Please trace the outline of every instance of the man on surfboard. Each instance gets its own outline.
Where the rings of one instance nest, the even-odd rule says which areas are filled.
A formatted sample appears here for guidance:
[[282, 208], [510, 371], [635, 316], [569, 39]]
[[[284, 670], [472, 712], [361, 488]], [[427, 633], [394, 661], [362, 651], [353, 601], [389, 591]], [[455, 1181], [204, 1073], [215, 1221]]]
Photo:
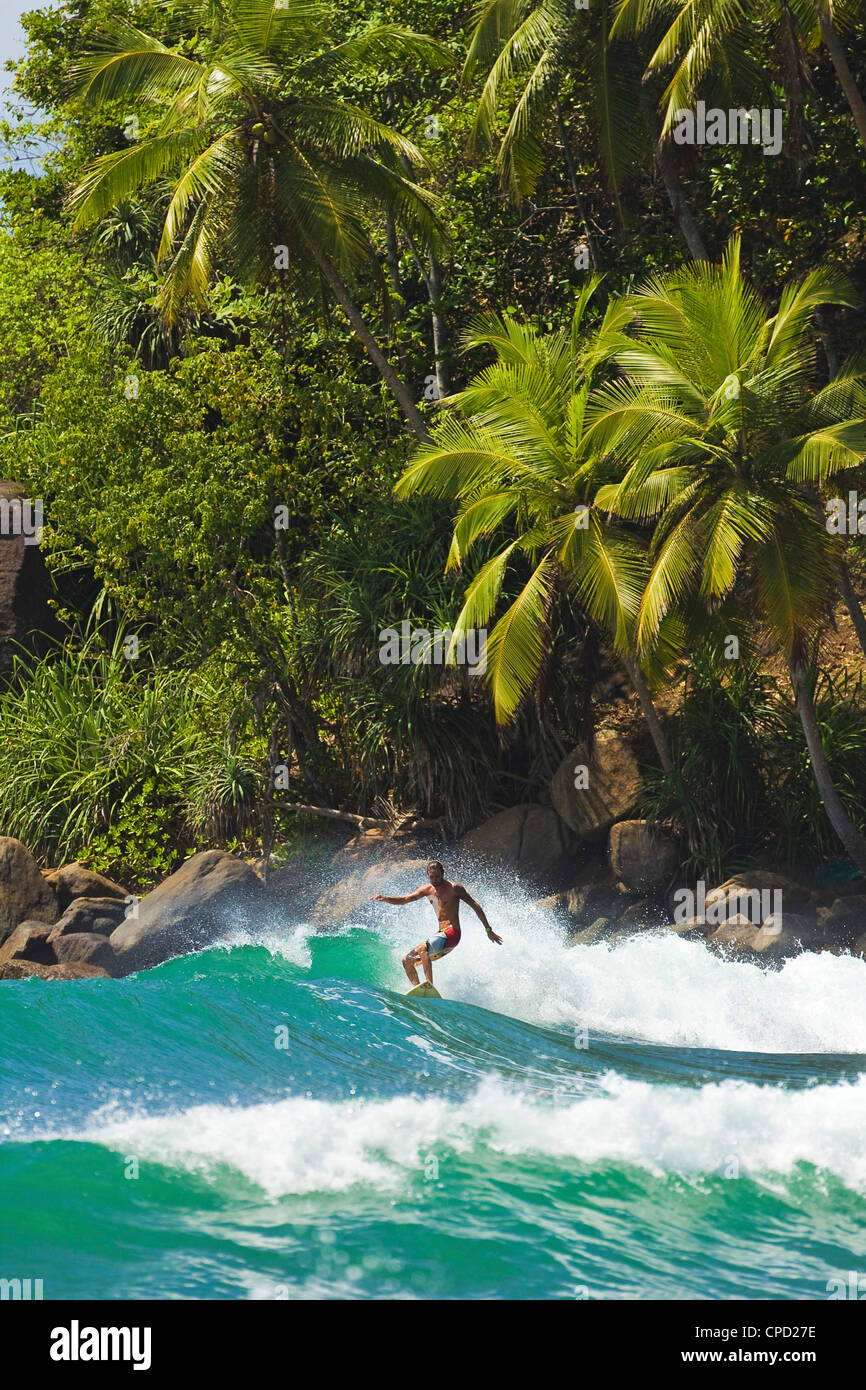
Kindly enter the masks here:
[[482, 908], [469, 894], [462, 884], [449, 882], [445, 877], [443, 866], [438, 860], [427, 864], [428, 883], [405, 897], [373, 895], [371, 900], [401, 905], [427, 897], [437, 913], [440, 931], [433, 939], [421, 943], [403, 958], [402, 963], [410, 982], [415, 986], [420, 985], [416, 965], [421, 964], [428, 986], [433, 984], [432, 961], [445, 956], [456, 947], [460, 940], [459, 906], [461, 901], [467, 903], [480, 919], [490, 940], [497, 944], [502, 944], [502, 938], [492, 931]]

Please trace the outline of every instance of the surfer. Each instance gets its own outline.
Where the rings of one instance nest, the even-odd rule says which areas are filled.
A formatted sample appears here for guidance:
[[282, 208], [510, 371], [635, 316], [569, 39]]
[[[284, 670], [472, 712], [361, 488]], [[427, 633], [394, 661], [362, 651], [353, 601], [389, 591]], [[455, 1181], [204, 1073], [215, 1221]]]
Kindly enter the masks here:
[[432, 961], [445, 956], [456, 947], [460, 940], [459, 906], [461, 901], [467, 903], [480, 919], [490, 940], [499, 945], [503, 941], [491, 928], [483, 910], [462, 884], [453, 883], [446, 879], [443, 866], [438, 860], [427, 864], [428, 883], [407, 896], [387, 896], [380, 894], [373, 895], [371, 900], [401, 905], [428, 897], [437, 913], [440, 931], [434, 938], [421, 943], [403, 958], [402, 963], [410, 982], [416, 987], [419, 983], [416, 965], [421, 964], [427, 984], [433, 984]]

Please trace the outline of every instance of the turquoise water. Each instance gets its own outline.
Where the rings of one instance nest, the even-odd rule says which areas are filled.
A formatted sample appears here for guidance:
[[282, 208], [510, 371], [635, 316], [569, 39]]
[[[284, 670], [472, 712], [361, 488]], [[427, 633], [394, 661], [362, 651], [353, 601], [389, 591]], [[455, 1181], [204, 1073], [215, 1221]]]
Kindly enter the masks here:
[[428, 932], [425, 903], [323, 937], [289, 920], [247, 924], [225, 943], [122, 981], [4, 983], [0, 995], [0, 1192], [4, 1193], [0, 1276], [42, 1278], [45, 1298], [727, 1298], [827, 1299], [829, 1281], [866, 1267], [866, 962], [844, 957], [801, 957], [775, 972], [713, 959], [702, 945], [654, 933], [611, 946], [570, 947], [538, 909], [488, 890], [482, 900], [506, 944], [493, 948], [472, 919], [458, 951], [436, 969], [443, 1002], [406, 1000], [398, 956]]

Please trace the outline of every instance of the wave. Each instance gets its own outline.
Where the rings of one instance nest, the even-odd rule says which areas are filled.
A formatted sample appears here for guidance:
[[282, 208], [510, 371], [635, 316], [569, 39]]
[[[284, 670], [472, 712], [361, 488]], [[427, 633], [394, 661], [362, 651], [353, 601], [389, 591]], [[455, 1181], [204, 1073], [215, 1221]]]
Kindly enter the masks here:
[[609, 1072], [593, 1095], [570, 1098], [561, 1093], [545, 1101], [490, 1077], [462, 1101], [406, 1095], [387, 1100], [324, 1101], [303, 1096], [257, 1105], [201, 1105], [159, 1116], [96, 1113], [83, 1130], [56, 1136], [100, 1145], [159, 1164], [212, 1178], [229, 1168], [272, 1198], [311, 1193], [339, 1193], [359, 1184], [390, 1193], [401, 1190], [408, 1174], [451, 1155], [501, 1155], [508, 1159], [535, 1157], [590, 1168], [607, 1163], [642, 1169], [656, 1176], [698, 1180], [707, 1177], [746, 1177], [770, 1183], [808, 1164], [860, 1195], [866, 1191], [866, 1078], [794, 1091], [730, 1080], [697, 1088], [654, 1085]]
[[[734, 1052], [866, 1054], [866, 962], [858, 957], [805, 953], [776, 968], [724, 959], [711, 953], [702, 942], [686, 941], [667, 931], [645, 929], [617, 943], [575, 947], [549, 913], [520, 894], [491, 883], [478, 890], [492, 925], [504, 938], [502, 947], [490, 945], [472, 911], [467, 911], [460, 948], [434, 967], [436, 983], [444, 997], [547, 1028], [586, 1028], [591, 1032], [675, 1047], [708, 1048]], [[320, 936], [304, 924], [251, 926], [252, 936], [232, 935], [231, 942], [254, 941], [293, 964], [307, 968], [326, 955], [331, 973], [342, 975], [350, 942], [352, 958], [349, 976], [402, 991], [408, 987], [399, 962], [408, 947], [430, 935], [431, 919], [428, 904], [418, 903], [402, 909], [379, 904], [372, 919], [342, 926], [339, 935]]]

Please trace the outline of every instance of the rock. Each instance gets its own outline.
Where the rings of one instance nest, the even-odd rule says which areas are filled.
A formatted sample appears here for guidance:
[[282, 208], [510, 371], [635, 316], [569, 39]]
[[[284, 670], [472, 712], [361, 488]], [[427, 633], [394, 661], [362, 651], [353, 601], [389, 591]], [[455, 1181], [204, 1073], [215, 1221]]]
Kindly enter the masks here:
[[0, 947], [0, 964], [15, 960], [35, 961], [44, 964], [56, 964], [56, 957], [52, 947], [49, 943], [49, 935], [53, 929], [50, 924], [34, 921], [25, 921], [17, 926], [9, 935]]
[[[551, 788], [552, 804], [563, 821], [579, 836], [585, 837], [608, 832], [615, 822], [630, 814], [634, 810], [642, 785], [638, 762], [633, 750], [622, 736], [610, 730], [600, 730], [596, 736], [591, 757], [585, 744], [578, 745], [563, 761], [552, 779]], [[587, 768], [587, 787], [575, 787], [576, 769]]]
[[34, 858], [21, 842], [11, 837], [0, 837], [0, 945], [20, 923], [30, 919], [54, 923], [58, 915], [57, 901], [53, 888], [45, 881]]
[[196, 854], [140, 901], [137, 917], [129, 917], [116, 928], [110, 939], [122, 973], [151, 967], [176, 955], [202, 948], [214, 940], [234, 922], [243, 919], [247, 910], [262, 903], [262, 885], [255, 872], [240, 860], [223, 851], [212, 850]]
[[54, 939], [53, 946], [57, 961], [62, 964], [83, 963], [101, 968], [109, 976], [116, 977], [121, 973], [116, 955], [106, 937], [92, 933], [80, 932], [63, 935]]
[[827, 945], [836, 945], [844, 947], [852, 947], [866, 931], [866, 894], [836, 899], [829, 908], [818, 908], [817, 916]]
[[721, 925], [714, 928], [705, 940], [710, 948], [730, 956], [747, 956], [753, 954], [753, 943], [759, 929], [748, 917], [742, 914], [735, 914]]
[[101, 874], [86, 868], [76, 861], [54, 870], [46, 871], [43, 876], [55, 891], [59, 910], [62, 914], [74, 899], [83, 898], [111, 899], [123, 902], [129, 896], [124, 888]]
[[679, 858], [677, 841], [670, 833], [651, 829], [645, 820], [628, 820], [618, 822], [611, 827], [609, 838], [609, 854], [612, 871], [626, 889], [645, 893], [664, 888], [675, 873]]
[[814, 916], [786, 912], [779, 917], [775, 913], [766, 918], [754, 937], [752, 948], [758, 956], [784, 959], [800, 954], [805, 951], [817, 951], [824, 947], [824, 935]]
[[568, 942], [568, 946], [582, 945], [589, 946], [605, 940], [618, 930], [618, 923], [607, 917], [600, 916], [588, 926], [572, 934]]
[[459, 846], [461, 853], [482, 862], [487, 867], [519, 874], [522, 878], [539, 886], [555, 886], [568, 872], [572, 864], [575, 847], [574, 837], [553, 809], [532, 803], [523, 803], [495, 815], [463, 837]]
[[628, 905], [628, 900], [609, 882], [597, 881], [576, 887], [536, 900], [536, 905], [565, 917], [584, 926], [601, 916], [615, 919], [622, 915]]
[[617, 928], [626, 929], [632, 933], [638, 929], [654, 929], [667, 924], [667, 915], [664, 909], [656, 900], [647, 898], [628, 906], [617, 921]]
[[779, 874], [760, 870], [745, 870], [706, 894], [704, 912], [698, 906], [698, 915], [704, 915], [709, 923], [720, 925], [736, 915], [743, 915], [751, 922], [758, 925], [773, 912], [796, 912], [811, 903], [811, 895], [808, 889]]
[[[7, 672], [11, 667], [16, 645], [23, 645], [32, 651], [43, 650], [46, 635], [57, 634], [59, 627], [56, 617], [49, 604], [52, 587], [38, 543], [28, 543], [24, 534], [12, 535], [0, 533], [0, 674]], [[25, 500], [24, 490], [16, 483], [4, 481], [0, 483], [0, 501]], [[24, 519], [29, 522], [35, 520], [35, 499], [31, 499], [32, 509], [25, 508]]]
[[385, 857], [372, 864], [367, 857], [362, 861], [366, 867], [360, 866], [348, 873], [344, 870], [335, 882], [318, 895], [310, 914], [310, 922], [315, 927], [331, 926], [362, 910], [366, 917], [371, 909], [378, 908], [379, 903], [369, 902], [375, 892], [383, 892], [393, 898], [402, 897], [427, 882], [427, 859], [399, 858], [385, 853]]
[[18, 980], [33, 977], [44, 979], [63, 980], [69, 981], [96, 978], [108, 978], [107, 971], [97, 966], [83, 962], [46, 965], [34, 961], [22, 960], [13, 960], [0, 966], [0, 980]]
[[781, 917], [771, 913], [759, 927], [743, 915], [738, 915], [714, 930], [707, 940], [707, 945], [728, 955], [749, 958], [786, 959], [808, 950], [819, 950], [823, 943], [822, 934], [812, 918], [784, 912]]
[[76, 898], [67, 908], [53, 928], [49, 939], [53, 942], [57, 937], [80, 933], [94, 933], [108, 938], [125, 919], [126, 909], [125, 903], [113, 897], [101, 898]]
[[[330, 868], [337, 873], [347, 873], [355, 871], [363, 871], [386, 858], [397, 860], [416, 859], [425, 855], [427, 845], [413, 834], [393, 835], [381, 829], [375, 828], [354, 836], [338, 849], [329, 860]], [[425, 857], [425, 864], [432, 858], [442, 858], [442, 853], [432, 852]]]
[[705, 918], [693, 916], [680, 922], [666, 922], [667, 929], [686, 939], [704, 938], [716, 928], [712, 924], [707, 924]]

